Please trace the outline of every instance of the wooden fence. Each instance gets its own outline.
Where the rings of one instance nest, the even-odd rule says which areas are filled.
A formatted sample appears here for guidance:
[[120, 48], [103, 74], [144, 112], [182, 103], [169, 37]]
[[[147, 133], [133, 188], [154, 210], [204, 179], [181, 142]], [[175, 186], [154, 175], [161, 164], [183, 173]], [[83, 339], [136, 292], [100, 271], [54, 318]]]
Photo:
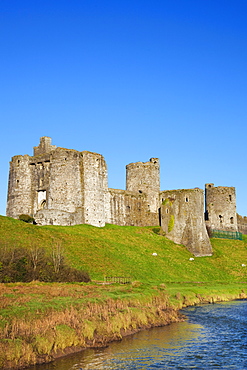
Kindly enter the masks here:
[[104, 278], [104, 282], [107, 283], [114, 283], [127, 284], [131, 283], [131, 278], [129, 277], [123, 277], [109, 276], [105, 276]]

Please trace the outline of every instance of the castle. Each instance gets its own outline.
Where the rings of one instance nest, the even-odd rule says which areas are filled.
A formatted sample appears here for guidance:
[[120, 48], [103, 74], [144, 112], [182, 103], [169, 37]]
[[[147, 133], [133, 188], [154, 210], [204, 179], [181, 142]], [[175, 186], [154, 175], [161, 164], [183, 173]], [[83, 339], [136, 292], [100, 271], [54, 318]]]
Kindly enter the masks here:
[[200, 188], [160, 191], [160, 167], [158, 158], [151, 158], [149, 162], [140, 162], [128, 164], [126, 168], [126, 190], [121, 190], [108, 188], [108, 177], [106, 163], [102, 155], [87, 151], [80, 152], [75, 150], [60, 148], [51, 144], [51, 137], [41, 137], [39, 146], [34, 147], [33, 156], [25, 155], [18, 155], [13, 157], [10, 164], [7, 207], [6, 216], [17, 218], [22, 214], [27, 214], [33, 217], [38, 225], [65, 225], [88, 224], [95, 226], [102, 227], [107, 223], [119, 225], [148, 226], [155, 226], [160, 225], [168, 238], [179, 244], [183, 244], [196, 256], [207, 256], [212, 254], [212, 249], [205, 225], [214, 229], [238, 231], [238, 223], [236, 211], [236, 204], [235, 187], [216, 187], [212, 184], [206, 184], [205, 195], [206, 210], [204, 216], [204, 192]]

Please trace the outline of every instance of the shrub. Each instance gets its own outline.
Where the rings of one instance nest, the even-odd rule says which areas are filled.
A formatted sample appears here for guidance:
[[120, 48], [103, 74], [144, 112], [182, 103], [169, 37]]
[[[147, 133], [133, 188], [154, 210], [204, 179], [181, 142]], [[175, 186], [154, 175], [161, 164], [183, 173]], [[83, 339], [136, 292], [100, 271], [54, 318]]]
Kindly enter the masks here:
[[168, 232], [171, 232], [173, 230], [175, 221], [174, 215], [171, 215], [168, 225]]
[[25, 214], [21, 214], [20, 216], [19, 214], [19, 220], [23, 221], [23, 222], [35, 224], [35, 222], [34, 218], [29, 215]]
[[0, 249], [0, 283], [15, 282], [29, 282], [33, 280], [37, 280], [47, 282], [89, 282], [90, 278], [87, 272], [83, 271], [80, 271], [68, 266], [64, 263], [64, 259], [62, 255], [60, 255], [59, 269], [54, 260], [54, 255], [50, 256], [45, 255], [45, 249], [33, 247], [28, 249], [26, 248], [15, 248], [9, 249], [5, 248]]

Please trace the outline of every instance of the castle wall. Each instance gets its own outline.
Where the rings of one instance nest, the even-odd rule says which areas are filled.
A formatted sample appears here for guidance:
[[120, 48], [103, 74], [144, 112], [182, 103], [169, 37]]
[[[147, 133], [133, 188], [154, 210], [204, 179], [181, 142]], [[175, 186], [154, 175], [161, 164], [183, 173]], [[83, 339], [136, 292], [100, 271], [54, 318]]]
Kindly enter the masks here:
[[146, 193], [138, 193], [127, 191], [115, 189], [109, 189], [110, 203], [110, 217], [107, 222], [113, 224], [124, 226], [124, 225], [131, 226], [155, 226], [159, 225], [159, 220], [158, 213], [150, 212]]
[[154, 213], [158, 212], [159, 204], [160, 178], [160, 173], [159, 158], [151, 158], [149, 162], [141, 162], [131, 163], [126, 166], [126, 190], [132, 192], [141, 193], [139, 194], [145, 193], [147, 196], [148, 207], [150, 212]]
[[[35, 218], [37, 224], [42, 225], [50, 224], [59, 225], [70, 225], [83, 223], [83, 212], [81, 179], [80, 162], [81, 160], [80, 153], [74, 150], [70, 150], [61, 148], [57, 148], [49, 154], [49, 160], [40, 163], [40, 174], [39, 178], [43, 181], [39, 181], [40, 184], [37, 189], [38, 199], [36, 203]], [[46, 159], [42, 156], [39, 156], [39, 160]], [[45, 180], [42, 180], [41, 174]]]
[[31, 186], [29, 189], [31, 195], [32, 203], [32, 208], [31, 215], [34, 216], [38, 210], [47, 206], [47, 200], [49, 191], [50, 181], [50, 154], [41, 155], [34, 157], [30, 157], [29, 165], [31, 173]]
[[245, 215], [244, 217], [237, 214], [237, 218], [238, 230], [240, 232], [243, 234], [247, 235], [247, 218]]
[[212, 255], [212, 249], [204, 221], [204, 201], [203, 190], [197, 188], [195, 189], [188, 189], [164, 191], [160, 192], [161, 210], [160, 209], [161, 217], [161, 227], [165, 232], [167, 237], [176, 243], [185, 245], [190, 252], [197, 256], [207, 256]]
[[51, 153], [50, 176], [50, 182], [49, 187], [47, 190], [47, 209], [55, 209], [67, 212], [73, 213], [82, 208], [82, 197], [81, 174], [80, 164], [81, 158], [80, 153], [74, 150], [70, 150], [61, 148], [58, 148]]
[[39, 225], [54, 225], [67, 226], [76, 225], [81, 223], [81, 214], [77, 212], [73, 213], [60, 210], [48, 209], [40, 209], [35, 215], [35, 222]]
[[212, 229], [230, 231], [238, 231], [237, 217], [236, 210], [236, 195], [234, 187], [224, 187], [220, 186], [218, 187], [214, 187], [214, 184], [205, 184], [205, 218], [207, 226]]

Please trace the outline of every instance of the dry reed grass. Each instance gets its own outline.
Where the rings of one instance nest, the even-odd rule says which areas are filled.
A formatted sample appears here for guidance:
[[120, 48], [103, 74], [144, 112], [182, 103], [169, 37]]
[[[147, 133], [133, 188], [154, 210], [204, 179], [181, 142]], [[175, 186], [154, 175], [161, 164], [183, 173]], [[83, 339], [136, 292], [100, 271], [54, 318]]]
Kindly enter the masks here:
[[[164, 325], [172, 321], [179, 321], [179, 315], [168, 308], [168, 299], [164, 293], [153, 290], [153, 296], [144, 299], [140, 293], [137, 299], [134, 295], [126, 299], [116, 299], [99, 296], [99, 288], [102, 292], [117, 289], [111, 287], [105, 288], [94, 286], [63, 284], [41, 284], [37, 282], [28, 284], [11, 284], [0, 287], [1, 308], [7, 310], [1, 318], [2, 324], [0, 335], [0, 364], [1, 368], [11, 367], [16, 368], [26, 365], [30, 365], [42, 361], [48, 361], [59, 351], [63, 351], [66, 347], [79, 346], [83, 347], [94, 346], [104, 346], [110, 341], [122, 338], [125, 333], [156, 325]], [[42, 303], [42, 298], [46, 304], [42, 310], [39, 304], [34, 311], [27, 311], [27, 315], [19, 317], [12, 309], [17, 309], [36, 301]], [[74, 298], [74, 303], [60, 308], [50, 305], [55, 299], [64, 297]], [[119, 287], [120, 291], [126, 291], [130, 295], [130, 289]]]
[[[128, 286], [102, 286], [90, 284], [47, 284], [35, 282], [27, 284], [0, 284], [0, 306], [1, 310], [0, 323], [0, 369], [10, 368], [15, 369], [41, 362], [48, 362], [59, 353], [63, 353], [67, 347], [78, 347], [83, 348], [93, 346], [105, 346], [109, 341], [121, 339], [123, 335], [145, 328], [164, 325], [181, 320], [177, 310], [187, 305], [235, 299], [239, 297], [247, 298], [246, 293], [242, 290], [238, 293], [238, 288], [228, 292], [225, 288], [219, 294], [219, 287], [212, 292], [212, 287], [204, 286], [189, 287], [182, 287], [182, 292], [178, 290], [181, 286], [173, 288], [164, 285], [148, 287], [138, 283]], [[173, 302], [171, 298], [171, 291], [168, 296], [169, 289], [174, 289]]]

